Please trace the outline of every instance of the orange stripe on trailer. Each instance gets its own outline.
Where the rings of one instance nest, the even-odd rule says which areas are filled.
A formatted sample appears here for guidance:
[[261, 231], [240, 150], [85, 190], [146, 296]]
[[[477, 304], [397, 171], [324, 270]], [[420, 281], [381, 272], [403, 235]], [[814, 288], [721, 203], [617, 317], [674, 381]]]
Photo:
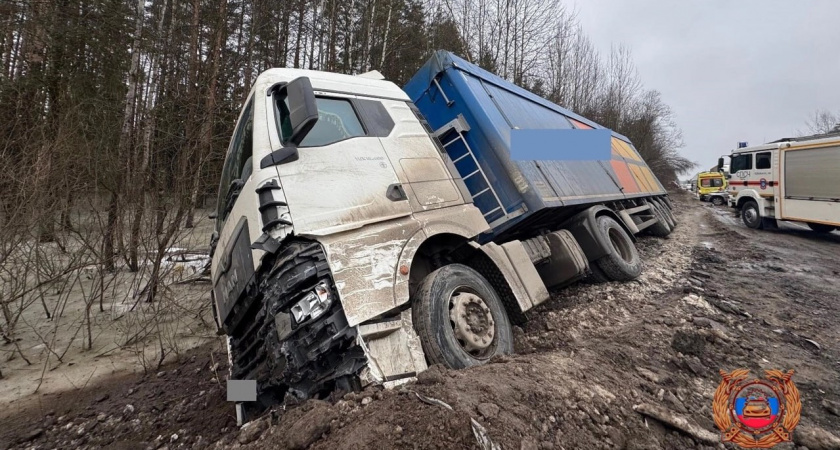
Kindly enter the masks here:
[[613, 137], [611, 140], [611, 146], [613, 151], [613, 155], [621, 156], [626, 159], [633, 159], [627, 151], [626, 147], [624, 147], [619, 139]]
[[610, 163], [618, 178], [619, 184], [623, 188], [622, 192], [626, 194], [631, 193], [636, 193], [640, 192], [639, 185], [635, 182], [633, 177], [627, 164], [621, 161], [615, 160], [611, 160]]
[[619, 139], [619, 143], [625, 150], [628, 156], [628, 158], [636, 161], [640, 161], [642, 160], [639, 154], [634, 149], [631, 145]]
[[645, 166], [641, 166], [642, 172], [646, 178], [646, 180], [651, 187], [651, 190], [648, 192], [656, 192], [660, 191], [658, 182], [656, 178], [653, 174], [649, 167]]
[[592, 129], [594, 128], [586, 124], [571, 118], [567, 119], [573, 124], [576, 129]]
[[632, 164], [629, 165], [629, 167], [636, 181], [640, 187], [642, 192], [652, 192], [654, 191], [648, 182], [640, 166]]
[[619, 157], [623, 157], [622, 153], [619, 148], [616, 142], [615, 138], [613, 138], [611, 142], [612, 157], [614, 158]]

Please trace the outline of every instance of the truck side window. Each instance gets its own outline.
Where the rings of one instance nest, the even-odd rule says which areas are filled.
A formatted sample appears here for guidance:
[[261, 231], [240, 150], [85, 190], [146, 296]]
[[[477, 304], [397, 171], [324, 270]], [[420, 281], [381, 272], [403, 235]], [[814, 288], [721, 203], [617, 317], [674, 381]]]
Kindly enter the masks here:
[[762, 153], [756, 153], [756, 169], [771, 169], [771, 152], [764, 152]]
[[252, 164], [253, 144], [253, 100], [250, 100], [245, 107], [242, 117], [235, 130], [225, 162], [222, 170], [217, 208], [217, 230], [221, 228], [229, 212], [230, 191], [233, 180], [239, 180], [246, 182], [252, 171], [252, 167], [247, 167]]
[[741, 170], [752, 170], [752, 153], [748, 153], [746, 154], [742, 154], [732, 158], [730, 168], [730, 173], [735, 173]]
[[[335, 98], [317, 97], [316, 101], [319, 117], [315, 125], [303, 140], [299, 147], [314, 147], [323, 146], [354, 137], [365, 136], [366, 133], [357, 114], [348, 100]], [[289, 117], [289, 107], [284, 96], [275, 100], [275, 116], [278, 128], [284, 142], [289, 138], [292, 132]]]

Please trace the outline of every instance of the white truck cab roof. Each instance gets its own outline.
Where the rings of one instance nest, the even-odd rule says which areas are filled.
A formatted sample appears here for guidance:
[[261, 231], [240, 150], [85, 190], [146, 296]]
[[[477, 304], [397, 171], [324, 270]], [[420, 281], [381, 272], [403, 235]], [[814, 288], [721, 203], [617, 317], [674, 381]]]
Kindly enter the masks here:
[[308, 77], [313, 88], [317, 92], [329, 92], [374, 97], [405, 101], [410, 101], [408, 95], [394, 83], [386, 80], [373, 78], [369, 75], [363, 76], [357, 76], [301, 69], [287, 68], [274, 68], [261, 72], [256, 81], [255, 86], [265, 89], [277, 83], [288, 82], [300, 77]]

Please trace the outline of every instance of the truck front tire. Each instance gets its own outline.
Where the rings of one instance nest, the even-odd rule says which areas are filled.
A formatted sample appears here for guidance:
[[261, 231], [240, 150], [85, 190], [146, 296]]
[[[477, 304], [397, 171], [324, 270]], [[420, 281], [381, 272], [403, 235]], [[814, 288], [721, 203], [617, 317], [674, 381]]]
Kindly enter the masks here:
[[607, 255], [594, 262], [611, 281], [627, 281], [635, 279], [641, 274], [642, 266], [640, 258], [633, 242], [625, 230], [611, 217], [604, 215], [597, 217], [598, 229], [612, 246], [611, 252]]
[[757, 203], [753, 200], [749, 200], [742, 206], [741, 213], [742, 220], [745, 225], [750, 228], [755, 229], [762, 229], [762, 219], [760, 215]]
[[442, 364], [450, 368], [459, 369], [482, 364], [494, 356], [513, 353], [513, 336], [510, 323], [500, 298], [486, 279], [470, 267], [460, 264], [450, 264], [435, 270], [425, 278], [412, 299], [412, 311], [413, 321], [429, 364]]

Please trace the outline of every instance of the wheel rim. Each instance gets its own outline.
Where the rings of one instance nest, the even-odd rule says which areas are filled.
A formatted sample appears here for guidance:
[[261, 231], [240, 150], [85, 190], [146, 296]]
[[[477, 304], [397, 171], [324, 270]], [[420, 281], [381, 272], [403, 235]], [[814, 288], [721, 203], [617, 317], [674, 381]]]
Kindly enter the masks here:
[[493, 355], [496, 344], [496, 324], [491, 311], [485, 300], [471, 290], [464, 288], [458, 288], [453, 291], [449, 301], [450, 322], [455, 337], [461, 347], [465, 352], [478, 359], [486, 359]]
[[615, 228], [609, 228], [608, 234], [611, 244], [618, 253], [621, 258], [628, 263], [631, 262], [632, 256], [631, 250], [626, 240], [622, 234], [621, 231]]
[[758, 217], [757, 212], [754, 208], [750, 207], [747, 207], [744, 212], [744, 217], [748, 223], [753, 224], [755, 223]]

